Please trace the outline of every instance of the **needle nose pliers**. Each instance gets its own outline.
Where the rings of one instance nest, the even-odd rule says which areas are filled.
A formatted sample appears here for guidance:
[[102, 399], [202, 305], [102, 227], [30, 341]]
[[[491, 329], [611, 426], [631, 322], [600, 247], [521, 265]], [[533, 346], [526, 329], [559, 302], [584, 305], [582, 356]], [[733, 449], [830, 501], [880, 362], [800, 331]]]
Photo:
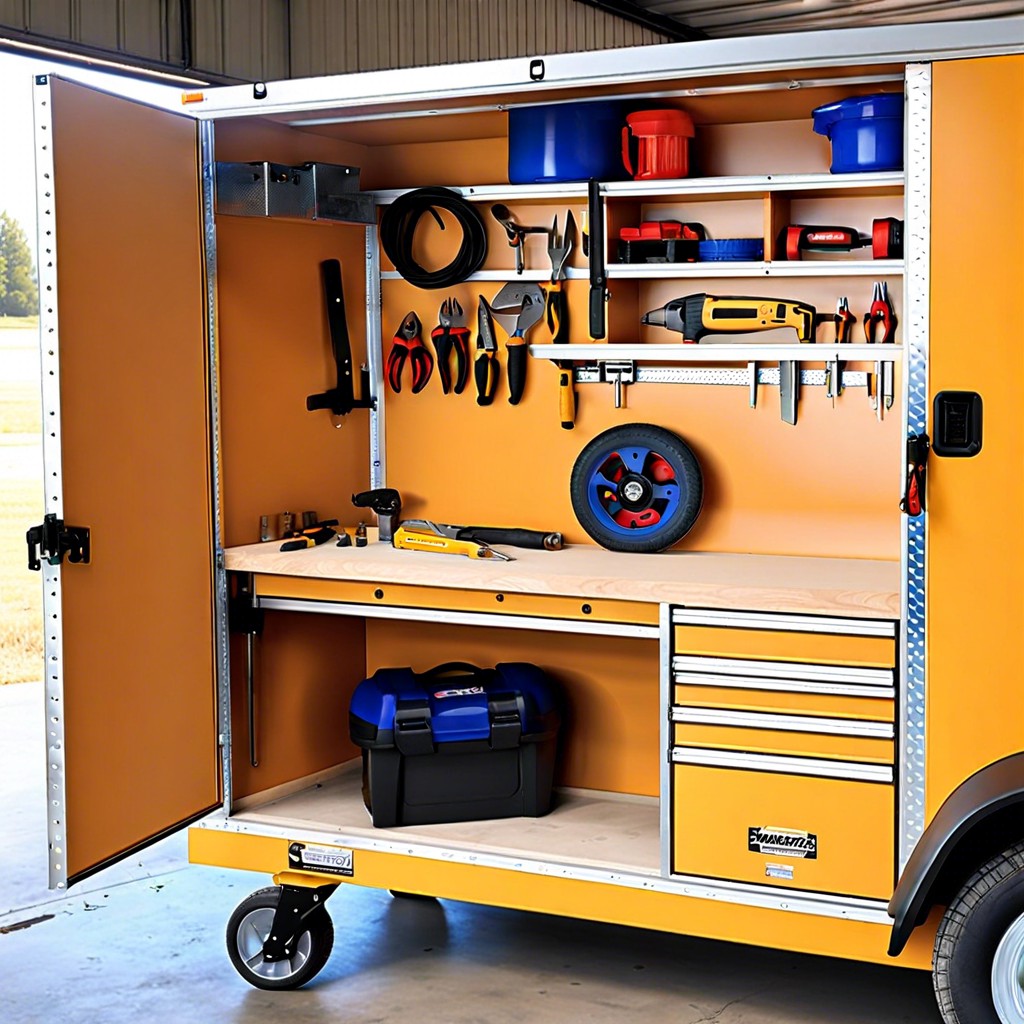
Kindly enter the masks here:
[[425, 387], [433, 371], [434, 359], [424, 345], [421, 336], [421, 324], [415, 312], [410, 312], [403, 320], [394, 338], [386, 366], [387, 381], [395, 393], [401, 393], [401, 378], [405, 363], [409, 362], [412, 374], [412, 394], [418, 394]]

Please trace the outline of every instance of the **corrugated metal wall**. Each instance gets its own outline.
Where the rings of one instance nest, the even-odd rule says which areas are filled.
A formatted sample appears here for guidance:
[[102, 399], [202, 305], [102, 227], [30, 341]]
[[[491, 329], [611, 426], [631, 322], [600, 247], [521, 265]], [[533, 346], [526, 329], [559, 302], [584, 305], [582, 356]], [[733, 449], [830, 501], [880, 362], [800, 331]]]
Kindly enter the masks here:
[[0, 37], [43, 43], [157, 68], [187, 69], [219, 79], [263, 80], [649, 44], [666, 41], [666, 37], [575, 0], [0, 0]]
[[137, 59], [146, 65], [181, 67], [184, 59], [181, 25], [182, 14], [181, 0], [146, 0], [139, 2], [124, 0], [0, 0], [0, 36], [4, 36], [58, 46], [69, 43], [86, 52], [101, 53], [130, 62]]
[[666, 38], [625, 20], [571, 0], [292, 0], [291, 73], [297, 77], [337, 72], [463, 62], [473, 60], [608, 48], [664, 42]]

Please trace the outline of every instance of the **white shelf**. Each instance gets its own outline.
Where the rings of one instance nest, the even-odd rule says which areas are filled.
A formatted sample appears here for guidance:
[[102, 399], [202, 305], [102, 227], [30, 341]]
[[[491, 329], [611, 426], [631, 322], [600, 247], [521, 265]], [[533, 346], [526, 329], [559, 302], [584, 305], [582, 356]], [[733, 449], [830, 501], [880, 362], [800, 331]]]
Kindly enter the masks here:
[[706, 262], [664, 264], [630, 264], [608, 263], [606, 276], [610, 279], [653, 279], [737, 277], [776, 278], [809, 278], [854, 276], [882, 278], [904, 275], [904, 264], [903, 260], [841, 260]]
[[635, 198], [737, 194], [757, 194], [798, 191], [821, 192], [837, 190], [900, 189], [905, 185], [905, 173], [901, 172], [887, 172], [844, 174], [811, 174], [763, 175], [611, 182], [602, 184], [602, 193], [609, 198]]
[[[546, 268], [526, 268], [522, 274], [516, 274], [514, 268], [492, 269], [479, 271], [466, 278], [465, 282], [503, 282], [518, 281], [549, 282], [551, 275], [550, 265]], [[589, 272], [586, 268], [566, 268], [566, 277], [570, 280], [589, 280]], [[380, 275], [382, 281], [402, 280], [401, 273], [393, 271], [382, 271]]]
[[[675, 279], [754, 278], [772, 279], [781, 278], [867, 277], [878, 278], [902, 277], [905, 264], [900, 260], [810, 260], [806, 261], [750, 262], [707, 262], [664, 264], [607, 264], [607, 279], [646, 280]], [[550, 268], [528, 268], [519, 276], [513, 268], [481, 270], [466, 278], [467, 282], [527, 281], [546, 282], [550, 280]], [[567, 267], [565, 276], [570, 280], [589, 280], [589, 272], [587, 268]], [[381, 271], [381, 281], [402, 280], [397, 271]]]
[[625, 361], [669, 363], [776, 362], [823, 362], [840, 359], [844, 362], [900, 362], [903, 357], [903, 346], [894, 344], [773, 344], [751, 343], [655, 344], [623, 344], [594, 343], [590, 344], [537, 344], [529, 346], [530, 356], [558, 361], [588, 362]]
[[[566, 199], [586, 204], [588, 197], [588, 182], [579, 182], [521, 185], [504, 184], [472, 186], [444, 186], [469, 201], [491, 202], [506, 201], [515, 201], [519, 202]], [[413, 190], [405, 189], [392, 189], [373, 192], [374, 202], [379, 206], [389, 205], [402, 194]]]
[[[820, 192], [880, 189], [898, 190], [906, 184], [904, 172], [877, 172], [879, 173], [762, 175], [632, 181], [602, 182], [601, 191], [606, 198], [640, 198], [686, 196], [758, 195], [773, 192]], [[503, 184], [472, 186], [446, 186], [467, 200], [480, 202], [566, 200], [587, 202], [588, 182], [561, 183], [520, 185]], [[408, 190], [396, 189], [373, 192], [376, 205], [387, 205]]]

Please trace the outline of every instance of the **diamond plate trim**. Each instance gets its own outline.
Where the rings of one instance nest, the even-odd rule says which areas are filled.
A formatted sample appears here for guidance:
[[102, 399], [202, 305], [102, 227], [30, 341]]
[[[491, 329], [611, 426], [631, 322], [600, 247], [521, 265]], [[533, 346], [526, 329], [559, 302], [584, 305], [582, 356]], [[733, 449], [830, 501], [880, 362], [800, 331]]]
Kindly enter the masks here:
[[[33, 93], [34, 110], [40, 316], [39, 339], [41, 368], [43, 419], [44, 512], [63, 517], [63, 495], [58, 314], [55, 194], [51, 94], [47, 75], [36, 77]], [[49, 889], [67, 889], [67, 871], [65, 833], [66, 793], [64, 751], [64, 697], [61, 565], [51, 565], [43, 558], [44, 680], [45, 699], [47, 820], [49, 855]]]
[[[928, 423], [928, 375], [931, 141], [931, 65], [908, 65], [906, 75], [906, 119], [905, 164], [907, 177], [906, 202], [905, 344], [908, 358], [904, 382], [904, 426], [906, 435], [926, 432]], [[900, 691], [900, 719], [898, 857], [900, 874], [924, 829], [926, 754], [925, 744], [926, 656], [925, 549], [927, 512], [916, 518], [902, 515], [902, 578], [901, 611], [904, 624], [900, 661], [905, 676]], [[901, 464], [901, 476], [905, 477], [905, 465]]]

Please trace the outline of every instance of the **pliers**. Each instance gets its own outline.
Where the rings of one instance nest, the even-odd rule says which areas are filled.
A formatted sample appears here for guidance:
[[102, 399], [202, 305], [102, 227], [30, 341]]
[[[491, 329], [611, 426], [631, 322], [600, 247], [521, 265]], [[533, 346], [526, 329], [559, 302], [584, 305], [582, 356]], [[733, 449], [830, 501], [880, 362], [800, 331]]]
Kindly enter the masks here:
[[401, 376], [407, 359], [412, 372], [412, 394], [418, 394], [425, 387], [432, 373], [434, 362], [433, 358], [422, 342], [420, 322], [415, 312], [410, 312], [403, 320], [393, 339], [393, 343], [386, 363], [386, 374], [389, 385], [395, 393], [401, 393]]
[[491, 405], [495, 396], [500, 376], [500, 365], [497, 358], [497, 347], [490, 307], [484, 297], [480, 294], [478, 306], [478, 317], [476, 349], [477, 353], [474, 365], [474, 373], [477, 395], [477, 404], [481, 406]]
[[[566, 276], [565, 266], [575, 242], [576, 227], [572, 212], [567, 210], [564, 234], [559, 235], [557, 214], [555, 215], [548, 237], [548, 254], [551, 264], [551, 279], [546, 294], [546, 321], [553, 344], [569, 344], [568, 306], [562, 283]], [[572, 363], [569, 359], [555, 362], [559, 372], [559, 405], [561, 426], [566, 429], [573, 429], [576, 413], [576, 398]]]
[[[865, 340], [868, 344], [878, 343], [894, 343], [897, 320], [893, 306], [887, 292], [887, 284], [883, 282], [874, 282], [872, 302], [869, 310], [864, 317]], [[889, 410], [893, 403], [893, 362], [879, 361], [876, 365], [876, 379], [880, 384], [880, 388], [876, 387], [876, 393], [873, 397], [873, 407], [877, 409], [880, 419], [884, 408]], [[882, 325], [882, 336], [878, 339], [876, 327]]]
[[[437, 366], [441, 381], [443, 393], [447, 395], [452, 390], [457, 394], [461, 394], [465, 388], [468, 378], [469, 369], [468, 342], [469, 332], [465, 325], [465, 318], [463, 310], [457, 299], [449, 297], [441, 305], [439, 313], [439, 325], [432, 330], [431, 335], [432, 341], [437, 354]], [[456, 379], [453, 388], [450, 362], [450, 357], [453, 350], [456, 356]]]
[[[835, 326], [835, 338], [834, 343], [838, 345], [849, 343], [853, 324], [857, 318], [849, 309], [848, 298], [844, 296], [837, 299], [836, 310], [833, 318]], [[826, 396], [833, 399], [842, 394], [843, 388], [842, 376], [844, 364], [837, 355], [835, 359], [826, 366]]]

